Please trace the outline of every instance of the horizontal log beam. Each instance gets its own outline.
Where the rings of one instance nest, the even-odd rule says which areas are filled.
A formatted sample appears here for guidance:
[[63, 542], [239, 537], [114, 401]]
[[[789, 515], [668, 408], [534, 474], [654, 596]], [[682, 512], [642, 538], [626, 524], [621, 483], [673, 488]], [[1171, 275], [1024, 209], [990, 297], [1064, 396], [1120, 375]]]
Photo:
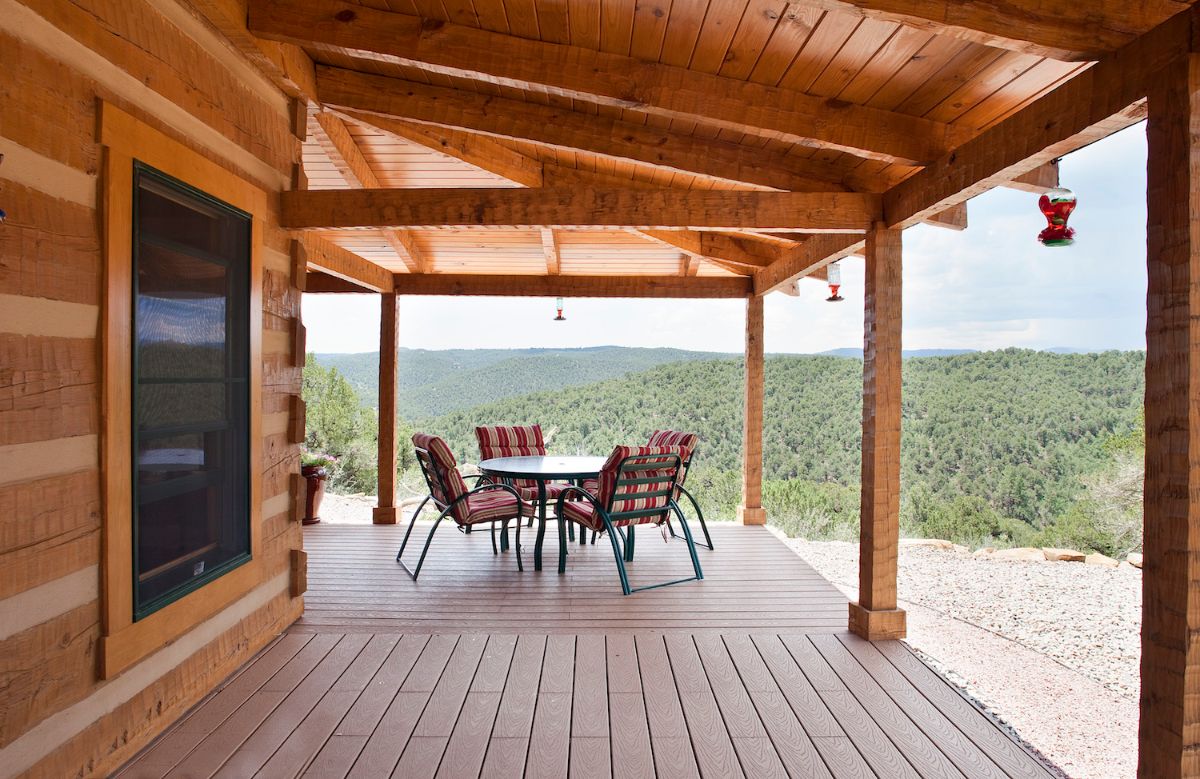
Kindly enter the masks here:
[[471, 131], [506, 140], [525, 140], [560, 149], [585, 152], [621, 160], [630, 160], [691, 174], [790, 191], [824, 191], [850, 188], [843, 181], [852, 171], [787, 153], [731, 143], [562, 108], [322, 66], [317, 69], [318, 93], [323, 103], [336, 109], [411, 120], [447, 128]]
[[538, 297], [655, 298], [744, 298], [751, 294], [752, 280], [748, 277], [615, 276], [428, 274], [395, 274], [395, 293], [405, 295], [505, 296]]
[[1081, 3], [1048, 3], [1042, 0], [902, 0], [816, 0], [816, 5], [830, 10], [858, 12], [867, 17], [897, 22], [935, 33], [1020, 52], [1067, 61], [1095, 60], [1120, 48], [1183, 9], [1185, 5], [1177, 0], [1091, 0]]
[[907, 227], [996, 186], [1003, 186], [1031, 170], [1144, 119], [1144, 99], [1155, 75], [1166, 65], [1189, 50], [1192, 40], [1192, 24], [1196, 11], [1178, 15], [1039, 98], [885, 193], [884, 201], [885, 221], [891, 227]]
[[315, 268], [327, 274], [344, 280], [373, 292], [390, 292], [393, 284], [391, 272], [345, 249], [317, 236], [306, 236], [303, 241], [307, 256], [307, 264], [310, 269]]
[[776, 263], [755, 273], [754, 280], [755, 295], [764, 295], [788, 285], [799, 277], [812, 275], [834, 261], [862, 251], [866, 241], [862, 236], [826, 235], [816, 235], [809, 238]]
[[883, 161], [923, 165], [963, 141], [963, 132], [946, 124], [884, 110], [810, 96], [803, 93], [572, 46], [543, 42], [331, 0], [250, 0], [248, 27], [257, 35], [342, 54], [419, 68], [431, 72], [522, 89], [543, 90], [594, 104], [641, 111], [665, 117], [793, 143], [811, 143]]
[[922, 221], [927, 225], [958, 231], [965, 231], [968, 226], [968, 211], [966, 201], [941, 212], [934, 214]]
[[699, 190], [587, 189], [463, 189], [404, 189], [289, 191], [281, 194], [281, 226], [287, 229], [494, 227], [606, 228], [611, 227], [663, 228], [675, 227], [800, 229], [810, 232], [863, 233], [879, 215], [879, 196], [859, 193], [813, 193]]
[[375, 294], [378, 290], [372, 290], [341, 278], [321, 272], [310, 271], [305, 278], [306, 287], [305, 293], [323, 294], [327, 293], [350, 294]]

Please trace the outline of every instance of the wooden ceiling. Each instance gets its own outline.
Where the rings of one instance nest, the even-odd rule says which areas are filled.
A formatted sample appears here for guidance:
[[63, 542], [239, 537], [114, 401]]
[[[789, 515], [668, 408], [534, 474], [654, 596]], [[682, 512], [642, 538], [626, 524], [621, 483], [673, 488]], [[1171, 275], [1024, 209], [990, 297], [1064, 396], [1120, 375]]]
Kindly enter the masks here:
[[[461, 195], [361, 193], [351, 200], [310, 197], [299, 227], [327, 227], [318, 235], [394, 273], [752, 277], [770, 267], [777, 283], [855, 250], [872, 212], [881, 218], [900, 185], [1030, 104], [1187, 8], [1181, 0], [1055, 4], [1027, 0], [809, 0], [791, 3], [774, 0], [456, 0], [250, 0], [249, 29], [258, 36], [300, 46], [314, 64], [304, 165], [310, 189], [466, 189]], [[965, 227], [965, 206], [935, 214], [921, 203], [921, 219], [957, 229]], [[1027, 166], [1016, 186], [1031, 188], [1055, 183], [1054, 168]], [[535, 193], [487, 194], [486, 190], [513, 187], [545, 189], [545, 200]], [[1103, 128], [1107, 133], [1138, 120], [1129, 110]], [[784, 225], [773, 221], [790, 207], [797, 217]]]

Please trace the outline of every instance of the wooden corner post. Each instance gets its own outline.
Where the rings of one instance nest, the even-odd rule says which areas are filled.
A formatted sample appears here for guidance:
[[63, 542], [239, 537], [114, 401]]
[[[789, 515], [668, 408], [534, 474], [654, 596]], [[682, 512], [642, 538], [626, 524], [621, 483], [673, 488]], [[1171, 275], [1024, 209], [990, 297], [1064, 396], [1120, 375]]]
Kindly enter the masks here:
[[381, 300], [378, 400], [378, 504], [373, 510], [373, 523], [378, 524], [396, 524], [397, 512], [395, 498], [397, 460], [396, 423], [398, 324], [398, 295], [390, 293], [383, 293]]
[[906, 635], [905, 612], [897, 608], [897, 554], [899, 534], [900, 448], [901, 416], [901, 294], [902, 246], [901, 231], [878, 225], [867, 233], [866, 252], [863, 377], [863, 398], [859, 601], [849, 605], [849, 629], [868, 640], [899, 639]]
[[1138, 777], [1164, 779], [1200, 775], [1200, 711], [1195, 690], [1200, 689], [1200, 322], [1200, 156], [1196, 136], [1200, 115], [1200, 54], [1183, 56], [1155, 78], [1148, 97], [1147, 354], [1146, 358], [1144, 532], [1141, 680]]
[[764, 318], [764, 296], [753, 295], [747, 298], [745, 360], [745, 402], [743, 448], [744, 467], [742, 501], [738, 508], [737, 518], [744, 525], [760, 525], [766, 523], [766, 513], [761, 504], [763, 461], [763, 442], [764, 351], [763, 340]]

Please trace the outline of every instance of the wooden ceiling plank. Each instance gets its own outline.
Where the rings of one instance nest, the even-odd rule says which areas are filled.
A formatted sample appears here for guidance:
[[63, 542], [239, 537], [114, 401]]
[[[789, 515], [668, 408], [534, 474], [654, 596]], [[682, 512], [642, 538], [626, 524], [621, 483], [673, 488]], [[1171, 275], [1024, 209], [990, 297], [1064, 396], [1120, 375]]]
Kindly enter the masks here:
[[367, 260], [352, 252], [317, 236], [309, 235], [302, 239], [307, 255], [307, 264], [309, 268], [315, 268], [327, 274], [347, 281], [375, 292], [390, 292], [393, 286], [392, 274], [376, 264]]
[[259, 36], [476, 80], [526, 89], [535, 88], [595, 104], [627, 108], [796, 143], [813, 143], [872, 158], [920, 165], [936, 158], [966, 138], [956, 128], [921, 118], [806, 95], [801, 92], [742, 81], [598, 51], [529, 40], [453, 24], [426, 24], [418, 17], [371, 9], [337, 0], [251, 0], [249, 8], [249, 28]]
[[609, 189], [459, 189], [396, 189], [292, 191], [281, 193], [281, 226], [290, 229], [306, 229], [462, 227], [517, 227], [522, 226], [580, 228], [611, 227], [666, 228], [683, 227], [797, 229], [813, 232], [862, 233], [880, 217], [880, 196], [860, 193], [800, 193], [794, 192]]
[[628, 276], [550, 275], [416, 274], [395, 274], [394, 278], [396, 294], [423, 295], [552, 297], [643, 298], [745, 298], [752, 293], [752, 280], [748, 277], [681, 277], [677, 275], [632, 275]]
[[[376, 175], [344, 123], [339, 117], [327, 112], [320, 112], [315, 115], [318, 130], [317, 141], [343, 177], [349, 187], [356, 189], [377, 189], [381, 186]], [[384, 230], [385, 239], [412, 273], [424, 272], [426, 264], [412, 236], [397, 230]]]
[[339, 110], [391, 118], [401, 118], [453, 129], [465, 130], [507, 140], [527, 140], [557, 148], [570, 149], [734, 181], [790, 191], [824, 191], [849, 188], [844, 181], [846, 171], [825, 164], [772, 151], [702, 138], [536, 104], [495, 98], [473, 92], [448, 89], [328, 67], [318, 67], [318, 94], [324, 104]]
[[1025, 173], [1132, 124], [1144, 118], [1144, 98], [1156, 72], [1191, 47], [1193, 22], [1198, 12], [1194, 10], [1171, 19], [986, 130], [940, 160], [892, 188], [885, 196], [885, 220], [890, 227], [908, 226], [996, 186], [1002, 186]]
[[887, 20], [978, 43], [1065, 61], [1094, 60], [1115, 51], [1183, 9], [1178, 0], [1096, 0], [1084, 3], [1047, 3], [1042, 0], [1006, 0], [1002, 4], [991, 0], [812, 0], [813, 4], [829, 10], [858, 13], [871, 18]]
[[814, 276], [830, 263], [861, 251], [865, 245], [865, 239], [858, 237], [831, 235], [816, 235], [811, 237], [794, 250], [788, 252], [784, 258], [768, 267], [756, 272], [754, 278], [755, 295], [762, 295], [779, 289], [790, 284], [799, 277]]

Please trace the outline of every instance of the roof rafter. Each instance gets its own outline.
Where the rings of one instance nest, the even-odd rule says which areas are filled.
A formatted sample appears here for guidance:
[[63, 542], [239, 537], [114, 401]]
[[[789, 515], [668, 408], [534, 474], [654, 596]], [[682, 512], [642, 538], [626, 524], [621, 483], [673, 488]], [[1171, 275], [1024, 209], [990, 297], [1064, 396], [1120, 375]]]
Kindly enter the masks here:
[[1059, 168], [1057, 159], [1037, 167], [1005, 183], [1004, 187], [1034, 194], [1042, 194], [1047, 190], [1059, 186]]
[[375, 292], [390, 292], [393, 286], [392, 273], [381, 266], [361, 257], [357, 254], [316, 236], [310, 235], [302, 238], [306, 253], [306, 260], [308, 268], [315, 268], [329, 275]]
[[[380, 184], [373, 170], [341, 119], [333, 114], [322, 112], [315, 115], [318, 131], [317, 140], [349, 187], [357, 189], [378, 189]], [[383, 235], [388, 244], [397, 254], [411, 273], [425, 272], [426, 264], [413, 236], [409, 231], [385, 229]]]
[[888, 162], [921, 164], [937, 158], [964, 139], [966, 131], [930, 120], [844, 102], [810, 96], [803, 93], [572, 46], [548, 43], [331, 0], [250, 0], [249, 27], [256, 35], [355, 56], [412, 66], [433, 72], [524, 89], [543, 90], [596, 104], [639, 111], [794, 143], [818, 145]]
[[288, 191], [281, 194], [281, 228], [299, 229], [471, 227], [547, 227], [580, 228], [634, 227], [643, 228], [704, 227], [733, 229], [790, 227], [810, 232], [863, 233], [880, 217], [880, 197], [872, 194], [833, 192], [819, 193], [653, 189], [600, 189], [580, 187], [571, 189], [395, 189]]
[[845, 183], [849, 176], [859, 188], [878, 191], [887, 186], [855, 179], [852, 170], [841, 170], [829, 164], [771, 150], [736, 144], [544, 105], [322, 66], [317, 68], [318, 92], [323, 103], [338, 109], [404, 119], [506, 139], [525, 140], [560, 149], [579, 150], [611, 158], [631, 160], [692, 174], [789, 191], [824, 191], [852, 188]]
[[813, 275], [832, 262], [861, 251], [865, 244], [865, 239], [860, 236], [830, 235], [813, 235], [776, 263], [755, 273], [754, 288], [756, 295], [763, 295], [789, 284], [798, 277]]
[[812, 0], [816, 6], [831, 10], [853, 11], [872, 18], [897, 22], [929, 31], [1006, 49], [1067, 61], [1094, 60], [1114, 51], [1185, 8], [1179, 0], [1093, 0], [1083, 3], [1048, 3], [1043, 0], [1006, 0], [1000, 4], [992, 0]]
[[543, 228], [540, 232], [541, 241], [544, 254], [546, 259], [547, 271], [548, 275], [557, 275], [561, 273], [561, 259], [556, 235], [552, 229]]

